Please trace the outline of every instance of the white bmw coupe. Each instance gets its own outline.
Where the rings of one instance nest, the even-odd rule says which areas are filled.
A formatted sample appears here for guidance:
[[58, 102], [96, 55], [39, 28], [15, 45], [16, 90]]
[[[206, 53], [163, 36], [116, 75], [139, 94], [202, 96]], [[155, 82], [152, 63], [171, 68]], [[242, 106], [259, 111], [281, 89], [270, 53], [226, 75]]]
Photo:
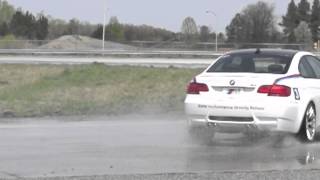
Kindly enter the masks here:
[[203, 72], [194, 78], [188, 86], [185, 102], [185, 110], [189, 120], [190, 130], [196, 129], [205, 134], [203, 138], [212, 138], [215, 132], [250, 132], [251, 130], [266, 131], [277, 131], [298, 134], [304, 141], [311, 142], [315, 140], [316, 132], [317, 128], [320, 124], [320, 60], [314, 55], [308, 52], [304, 52], [291, 50], [267, 49], [249, 49], [247, 50], [240, 50], [228, 53], [220, 57]]

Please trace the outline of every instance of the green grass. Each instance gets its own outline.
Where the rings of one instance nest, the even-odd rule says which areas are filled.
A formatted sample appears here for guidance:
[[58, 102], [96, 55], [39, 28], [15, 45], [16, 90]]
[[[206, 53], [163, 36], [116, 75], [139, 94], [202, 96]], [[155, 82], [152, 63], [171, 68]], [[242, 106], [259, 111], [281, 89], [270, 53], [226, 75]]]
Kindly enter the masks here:
[[137, 112], [153, 112], [164, 113], [170, 111], [182, 111], [186, 85], [194, 76], [202, 70], [196, 69], [158, 68], [136, 67], [126, 67], [128, 66], [117, 67], [107, 66], [99, 64], [91, 64], [93, 65], [61, 66], [29, 65], [1, 65], [0, 70], [0, 109], [2, 113], [9, 112], [15, 116], [20, 117], [36, 116], [59, 115], [82, 115], [105, 114], [109, 115], [126, 114]]

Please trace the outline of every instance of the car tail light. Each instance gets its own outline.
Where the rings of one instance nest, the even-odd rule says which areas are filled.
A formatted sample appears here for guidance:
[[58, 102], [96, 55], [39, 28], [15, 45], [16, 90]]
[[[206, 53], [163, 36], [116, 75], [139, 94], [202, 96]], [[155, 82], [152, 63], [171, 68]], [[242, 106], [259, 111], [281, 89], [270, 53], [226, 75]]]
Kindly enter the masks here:
[[291, 94], [291, 88], [283, 85], [265, 85], [261, 86], [258, 90], [258, 93], [267, 94], [269, 95], [267, 96], [272, 96], [289, 97]]
[[192, 82], [188, 85], [187, 90], [187, 94], [200, 94], [200, 92], [208, 92], [209, 90], [207, 85], [202, 83]]

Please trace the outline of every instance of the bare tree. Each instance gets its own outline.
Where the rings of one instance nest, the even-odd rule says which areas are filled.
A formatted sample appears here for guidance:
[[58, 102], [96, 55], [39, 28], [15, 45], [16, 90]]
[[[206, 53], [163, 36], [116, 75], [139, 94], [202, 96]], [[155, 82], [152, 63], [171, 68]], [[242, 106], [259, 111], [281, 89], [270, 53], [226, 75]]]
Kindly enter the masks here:
[[184, 36], [185, 40], [191, 42], [189, 41], [194, 41], [196, 38], [198, 34], [198, 29], [195, 21], [192, 17], [189, 17], [185, 18], [182, 24], [181, 31]]

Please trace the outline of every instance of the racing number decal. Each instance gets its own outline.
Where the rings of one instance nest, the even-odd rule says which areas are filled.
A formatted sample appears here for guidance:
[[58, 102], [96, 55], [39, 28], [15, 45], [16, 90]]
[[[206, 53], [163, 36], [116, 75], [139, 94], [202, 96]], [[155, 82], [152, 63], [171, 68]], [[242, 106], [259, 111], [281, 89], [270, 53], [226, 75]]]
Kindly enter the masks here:
[[296, 100], [300, 100], [300, 95], [298, 89], [299, 88], [293, 88], [294, 93], [295, 97]]

